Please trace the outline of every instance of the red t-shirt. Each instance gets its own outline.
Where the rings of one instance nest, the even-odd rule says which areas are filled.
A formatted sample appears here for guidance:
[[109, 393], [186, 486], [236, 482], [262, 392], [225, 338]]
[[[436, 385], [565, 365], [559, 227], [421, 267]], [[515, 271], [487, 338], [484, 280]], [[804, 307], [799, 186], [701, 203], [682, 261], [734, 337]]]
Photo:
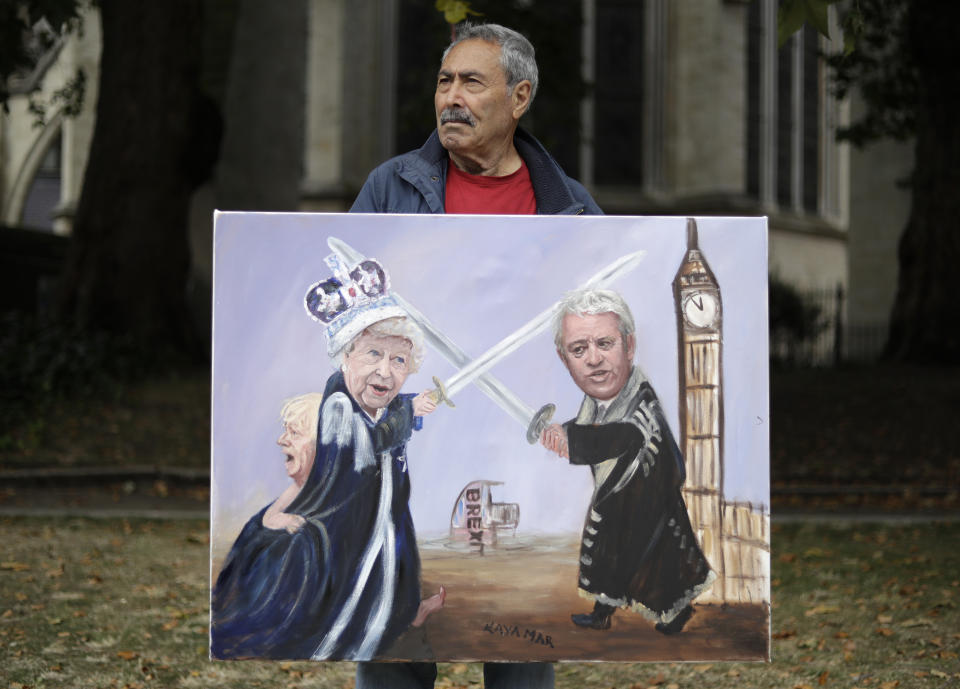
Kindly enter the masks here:
[[445, 198], [445, 213], [453, 214], [536, 214], [536, 201], [528, 169], [522, 159], [520, 168], [509, 175], [497, 177], [493, 176], [473, 175], [459, 170], [452, 162], [448, 163]]

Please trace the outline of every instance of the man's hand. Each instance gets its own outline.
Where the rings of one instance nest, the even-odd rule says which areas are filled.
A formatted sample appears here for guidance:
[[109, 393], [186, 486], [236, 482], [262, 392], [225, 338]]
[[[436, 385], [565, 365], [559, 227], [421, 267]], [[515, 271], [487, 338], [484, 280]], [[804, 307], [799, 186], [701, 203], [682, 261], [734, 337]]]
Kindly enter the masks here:
[[280, 512], [273, 515], [265, 515], [263, 522], [264, 526], [269, 528], [278, 530], [282, 529], [292, 534], [301, 529], [306, 524], [305, 520], [302, 516], [283, 512]]
[[437, 404], [432, 395], [432, 391], [427, 390], [415, 396], [412, 401], [413, 411], [415, 416], [425, 416], [433, 412], [436, 408]]
[[568, 438], [566, 432], [560, 424], [551, 424], [541, 432], [540, 443], [549, 450], [556, 453], [561, 457], [565, 458], [569, 458], [569, 451]]

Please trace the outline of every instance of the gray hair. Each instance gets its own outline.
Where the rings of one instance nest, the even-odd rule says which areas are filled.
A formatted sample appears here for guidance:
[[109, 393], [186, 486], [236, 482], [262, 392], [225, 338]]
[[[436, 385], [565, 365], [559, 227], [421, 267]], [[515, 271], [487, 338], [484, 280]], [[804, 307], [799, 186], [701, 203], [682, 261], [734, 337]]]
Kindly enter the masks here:
[[346, 355], [354, 350], [357, 340], [365, 334], [369, 334], [381, 337], [400, 337], [409, 341], [412, 347], [410, 373], [417, 372], [422, 362], [424, 354], [424, 337], [420, 328], [408, 318], [400, 316], [401, 317], [392, 317], [373, 323], [352, 339], [335, 357], [337, 363], [341, 368], [344, 364]]
[[284, 427], [290, 427], [310, 436], [315, 439], [317, 434], [319, 412], [323, 397], [322, 393], [307, 393], [286, 400], [280, 412], [280, 417]]
[[528, 39], [518, 32], [498, 24], [487, 23], [475, 24], [464, 22], [457, 26], [455, 37], [449, 46], [444, 50], [441, 62], [445, 60], [451, 49], [461, 42], [472, 39], [477, 39], [496, 44], [501, 47], [500, 63], [504, 71], [508, 88], [511, 92], [520, 81], [528, 80], [531, 85], [530, 97], [527, 108], [528, 112], [537, 92], [539, 80], [534, 48]]
[[558, 350], [562, 352], [563, 340], [562, 326], [565, 316], [573, 314], [579, 316], [612, 313], [618, 317], [619, 323], [619, 330], [624, 340], [635, 332], [635, 324], [631, 311], [620, 294], [612, 290], [584, 288], [567, 293], [561, 301], [558, 310], [553, 319], [553, 327], [554, 341]]

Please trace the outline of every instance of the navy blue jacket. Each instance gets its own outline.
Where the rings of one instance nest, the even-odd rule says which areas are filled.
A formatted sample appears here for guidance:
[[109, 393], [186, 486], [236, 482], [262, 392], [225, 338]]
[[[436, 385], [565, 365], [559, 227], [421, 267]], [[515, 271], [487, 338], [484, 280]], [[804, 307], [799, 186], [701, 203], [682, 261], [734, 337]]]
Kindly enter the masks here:
[[[442, 147], [436, 129], [420, 149], [390, 159], [372, 171], [349, 212], [404, 213], [444, 214], [445, 185], [449, 160], [448, 152]], [[566, 175], [555, 160], [533, 136], [518, 127], [514, 139], [515, 146], [528, 168], [536, 199], [538, 214], [556, 214], [573, 215], [582, 214], [599, 215], [603, 212], [582, 185]]]

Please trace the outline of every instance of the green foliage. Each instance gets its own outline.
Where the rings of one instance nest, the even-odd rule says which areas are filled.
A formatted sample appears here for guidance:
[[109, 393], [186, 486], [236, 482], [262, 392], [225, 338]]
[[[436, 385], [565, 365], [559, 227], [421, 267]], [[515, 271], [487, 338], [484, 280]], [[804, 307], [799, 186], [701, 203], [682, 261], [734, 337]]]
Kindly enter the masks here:
[[[920, 76], [909, 36], [909, 16], [911, 9], [909, 0], [856, 0], [838, 6], [844, 44], [843, 51], [826, 56], [826, 62], [831, 71], [833, 92], [839, 98], [846, 98], [854, 88], [858, 89], [866, 107], [863, 116], [849, 125], [838, 129], [838, 139], [862, 146], [877, 139], [890, 138], [902, 141], [914, 135], [920, 99]], [[837, 0], [787, 0], [781, 4], [778, 16], [778, 38], [781, 45], [806, 23], [810, 23], [823, 35], [829, 37], [827, 18], [828, 7]], [[940, 60], [943, 71], [954, 70], [954, 65], [948, 60]]]
[[12, 443], [9, 432], [12, 428], [34, 418], [58, 399], [71, 396], [87, 396], [115, 391], [122, 381], [137, 379], [155, 368], [157, 359], [148, 355], [130, 339], [99, 333], [90, 333], [43, 318], [11, 312], [0, 315], [0, 447]]
[[771, 358], [775, 360], [791, 360], [798, 347], [814, 338], [823, 331], [825, 324], [820, 307], [815, 304], [808, 303], [794, 287], [776, 276], [770, 275], [769, 280], [768, 306], [769, 310], [769, 329], [771, 344]]
[[[855, 51], [827, 56], [827, 63], [831, 71], [834, 93], [841, 98], [848, 96], [853, 89], [858, 89], [866, 107], [863, 116], [838, 131], [838, 138], [860, 146], [881, 138], [891, 138], [902, 141], [914, 135], [920, 101], [920, 75], [910, 44], [908, 32], [909, 0], [859, 0], [855, 8], [841, 12], [842, 23], [858, 25]], [[944, 65], [944, 69], [953, 69], [953, 65]]]
[[6, 111], [8, 100], [11, 94], [9, 86], [11, 77], [29, 72], [37, 66], [39, 60], [68, 32], [82, 30], [81, 12], [84, 4], [83, 0], [0, 0], [0, 103]]
[[465, 20], [469, 15], [482, 16], [482, 13], [474, 11], [470, 8], [470, 2], [463, 0], [436, 0], [435, 5], [436, 9], [443, 13], [445, 21], [451, 25], [459, 23]]
[[783, 0], [778, 10], [778, 42], [781, 46], [806, 23], [810, 23], [822, 36], [829, 38], [828, 7], [838, 0]]

